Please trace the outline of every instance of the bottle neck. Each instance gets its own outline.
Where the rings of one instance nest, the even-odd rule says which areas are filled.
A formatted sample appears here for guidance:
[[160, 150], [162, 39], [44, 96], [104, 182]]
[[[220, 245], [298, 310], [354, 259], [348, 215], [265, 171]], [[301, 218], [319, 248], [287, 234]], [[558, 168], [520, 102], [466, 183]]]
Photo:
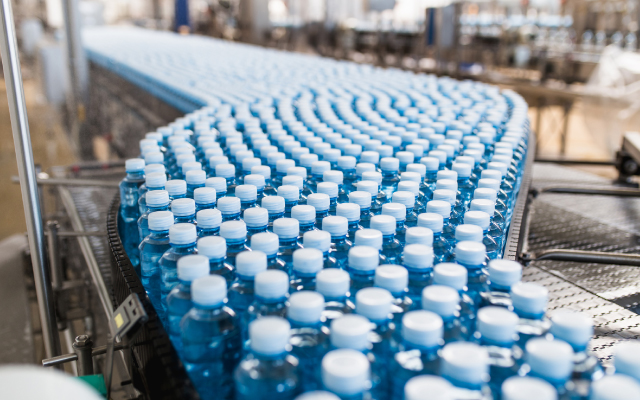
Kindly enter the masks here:
[[394, 240], [395, 242], [395, 233], [393, 234], [383, 235], [383, 244], [388, 244], [393, 242]]
[[279, 241], [280, 247], [292, 247], [296, 245], [297, 241], [297, 235], [296, 237], [288, 238], [284, 238], [282, 237], [281, 236]]
[[202, 304], [194, 303], [194, 308], [201, 312], [209, 313], [215, 311], [221, 310], [224, 304], [225, 303], [219, 303], [211, 305], [206, 305]]
[[175, 251], [180, 252], [187, 252], [192, 251], [196, 249], [196, 242], [191, 242], [193, 243], [183, 244], [178, 244], [170, 243], [171, 246]]
[[126, 175], [126, 179], [129, 180], [135, 180], [144, 179], [144, 171], [127, 171]]
[[229, 239], [225, 238], [227, 245], [228, 249], [231, 248], [236, 249], [244, 247], [246, 243], [246, 237], [242, 237], [244, 238], [237, 238]]
[[381, 174], [382, 174], [383, 179], [395, 178], [398, 174], [398, 171], [396, 170], [382, 170]]
[[164, 239], [169, 237], [169, 230], [151, 230], [150, 233], [151, 238], [156, 239]]
[[161, 211], [168, 211], [169, 209], [169, 204], [158, 206], [149, 206], [147, 203], [147, 214], [152, 212]]

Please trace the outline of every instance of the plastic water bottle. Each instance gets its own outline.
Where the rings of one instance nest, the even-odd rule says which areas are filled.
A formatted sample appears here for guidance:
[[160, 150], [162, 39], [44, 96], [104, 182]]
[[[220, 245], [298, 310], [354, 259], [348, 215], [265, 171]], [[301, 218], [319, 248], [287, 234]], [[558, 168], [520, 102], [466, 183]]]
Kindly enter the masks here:
[[283, 271], [290, 275], [293, 266], [293, 253], [302, 247], [297, 241], [299, 233], [299, 225], [298, 220], [291, 218], [281, 218], [274, 221], [273, 228], [274, 233], [278, 235], [280, 244], [278, 252], [278, 263]]
[[346, 218], [348, 222], [348, 240], [352, 242], [352, 244], [355, 239], [355, 233], [363, 227], [359, 225], [360, 219], [360, 208], [358, 204], [352, 203], [343, 203], [337, 205], [336, 211], [336, 215]]
[[146, 197], [147, 211], [141, 215], [138, 221], [139, 238], [140, 242], [150, 234], [148, 218], [150, 213], [160, 211], [168, 211], [170, 202], [168, 192], [164, 190], [154, 190], [147, 193]]
[[165, 187], [168, 192], [169, 192], [169, 196], [172, 201], [176, 199], [186, 198], [186, 181], [182, 180], [168, 180]]
[[385, 193], [386, 197], [390, 199], [395, 191], [400, 180], [398, 176], [399, 171], [400, 163], [399, 159], [391, 157], [385, 157], [380, 160], [380, 167], [382, 175], [381, 191]]
[[557, 339], [563, 340], [572, 346], [574, 353], [573, 359], [574, 363], [572, 377], [575, 380], [585, 381], [587, 388], [590, 383], [604, 377], [604, 372], [597, 358], [587, 348], [590, 341], [593, 335], [593, 323], [592, 319], [582, 313], [560, 310], [553, 313], [551, 319], [552, 323], [550, 333]]
[[496, 396], [500, 393], [503, 382], [508, 378], [517, 375], [519, 366], [518, 361], [522, 356], [522, 352], [514, 343], [516, 335], [516, 327], [518, 323], [518, 316], [514, 313], [504, 308], [500, 307], [489, 306], [479, 309], [477, 316], [477, 330], [476, 335], [479, 339], [479, 344], [485, 348], [489, 357], [489, 372], [491, 379], [489, 383], [492, 392]]
[[[441, 215], [443, 220], [442, 231], [442, 236], [447, 246], [447, 249], [452, 249], [455, 245], [455, 226], [450, 225], [451, 205], [448, 201], [438, 200], [432, 200], [427, 203], [427, 213], [433, 213]], [[434, 229], [434, 233], [436, 232]]]
[[287, 353], [290, 334], [290, 323], [280, 317], [264, 317], [254, 321], [249, 325], [250, 352], [239, 364], [234, 374], [236, 399], [254, 399], [258, 398], [281, 399], [293, 399], [301, 390], [301, 385], [297, 359]]
[[603, 400], [626, 399], [631, 399], [640, 398], [640, 384], [627, 376], [616, 374], [617, 375], [607, 376], [593, 383], [591, 390], [590, 400]]
[[[185, 316], [181, 324], [183, 348], [183, 356], [186, 368], [201, 398], [205, 399], [230, 398], [233, 385], [232, 380], [232, 372], [238, 364], [241, 351], [241, 341], [238, 318], [233, 310], [224, 305], [227, 293], [226, 281], [220, 276], [212, 275], [196, 279], [191, 286], [191, 295], [194, 306]], [[210, 379], [213, 375], [217, 379]]]
[[438, 376], [422, 375], [410, 379], [405, 386], [404, 391], [404, 400], [422, 400], [427, 392], [430, 399], [437, 400], [446, 400], [454, 398], [456, 390], [448, 381]]
[[348, 221], [346, 218], [339, 216], [328, 216], [323, 219], [322, 224], [322, 230], [330, 233], [331, 237], [331, 249], [329, 255], [329, 261], [330, 267], [344, 269], [347, 262], [349, 249], [354, 245], [347, 239], [348, 229]]
[[341, 399], [359, 399], [378, 398], [372, 396], [371, 392], [372, 380], [371, 367], [370, 362], [366, 355], [358, 351], [346, 348], [330, 351], [322, 360], [322, 382], [325, 389], [335, 394]]
[[423, 190], [425, 190], [424, 195], [426, 200], [428, 201], [432, 200], [433, 192], [435, 189], [437, 178], [437, 174], [439, 166], [439, 162], [438, 158], [432, 157], [421, 157], [420, 163], [426, 166], [426, 173], [424, 181], [425, 187]]
[[[370, 210], [373, 215], [379, 215], [382, 210], [382, 205], [388, 202], [385, 192], [379, 192], [379, 185], [376, 181], [368, 180], [364, 180], [356, 183], [357, 191], [361, 191], [370, 193], [371, 197], [371, 210]], [[373, 174], [378, 174], [380, 173], [374, 172], [370, 172]], [[365, 175], [369, 174], [368, 171]]]
[[418, 227], [422, 227], [431, 230], [432, 234], [432, 245], [434, 256], [434, 264], [438, 264], [447, 261], [448, 258], [451, 252], [449, 245], [442, 235], [443, 219], [442, 215], [435, 213], [431, 213], [427, 212], [419, 215], [418, 220]]
[[143, 215], [147, 211], [146, 196], [147, 192], [159, 190], [165, 190], [165, 186], [167, 181], [164, 171], [164, 166], [155, 164], [145, 166], [145, 183], [140, 186], [138, 190], [139, 194], [138, 205], [140, 215]]
[[332, 321], [345, 315], [354, 312], [355, 306], [353, 302], [349, 299], [350, 281], [350, 276], [346, 271], [332, 268], [330, 269], [324, 269], [318, 272], [316, 276], [316, 291], [323, 295], [325, 301], [324, 305], [323, 318], [325, 322], [325, 326], [329, 327]]
[[141, 258], [141, 280], [149, 298], [156, 311], [160, 314], [163, 310], [161, 300], [161, 281], [160, 260], [164, 253], [170, 249], [169, 231], [174, 222], [173, 214], [169, 211], [152, 212], [149, 216], [149, 224], [150, 234], [144, 238], [139, 247]]
[[[343, 203], [348, 202], [348, 194], [344, 187], [344, 177], [342, 172], [338, 170], [330, 170], [323, 173], [323, 182], [333, 183], [338, 187], [337, 200], [338, 202]], [[319, 187], [317, 192], [321, 192]]]
[[[395, 342], [391, 340], [394, 333], [395, 326], [392, 319], [392, 305], [394, 299], [390, 292], [385, 289], [377, 287], [370, 287], [359, 290], [356, 294], [356, 313], [365, 317], [375, 325], [372, 330], [373, 336], [372, 338], [373, 352], [376, 357], [384, 362], [390, 361], [396, 349]], [[386, 386], [386, 382], [382, 384]]]
[[545, 335], [549, 330], [551, 326], [550, 320], [545, 316], [548, 299], [548, 290], [544, 287], [534, 283], [524, 282], [520, 282], [513, 285], [511, 289], [511, 297], [514, 311], [520, 318], [517, 330], [519, 338], [518, 343], [521, 348], [524, 348], [526, 343], [531, 339]]
[[469, 211], [464, 214], [464, 224], [469, 224], [478, 226], [482, 228], [483, 234], [482, 242], [485, 246], [486, 256], [491, 260], [499, 258], [501, 251], [498, 245], [489, 233], [490, 223], [490, 214], [482, 211]]
[[432, 285], [425, 288], [422, 293], [421, 305], [423, 309], [437, 314], [442, 318], [444, 325], [444, 331], [443, 335], [445, 343], [466, 340], [472, 333], [467, 330], [467, 327], [462, 324], [458, 308], [460, 300], [460, 296], [456, 290], [450, 287], [439, 285]]
[[277, 254], [279, 247], [279, 239], [276, 234], [269, 232], [265, 232], [252, 235], [250, 245], [252, 251], [261, 251], [267, 255], [267, 269], [281, 269], [281, 267], [278, 263]]
[[[384, 398], [386, 395], [386, 365], [383, 361], [378, 359], [372, 350], [373, 346], [371, 342], [371, 324], [368, 319], [360, 315], [349, 314], [332, 321], [330, 329], [330, 340], [332, 349], [349, 349], [357, 351], [364, 355], [368, 359], [371, 371], [369, 387], [373, 398]], [[330, 351], [323, 360], [323, 382], [326, 388], [333, 391], [327, 384], [325, 373], [325, 360], [331, 353]]]
[[338, 160], [338, 171], [342, 172], [343, 176], [343, 186], [346, 192], [348, 193], [355, 190], [353, 185], [357, 178], [356, 175], [356, 157], [352, 156], [341, 156]]
[[329, 216], [330, 204], [330, 199], [328, 195], [324, 193], [314, 193], [309, 195], [307, 199], [307, 204], [314, 207], [316, 212], [316, 227], [322, 227], [322, 221], [325, 217]]
[[501, 258], [503, 254], [504, 232], [502, 228], [494, 221], [495, 217], [495, 202], [491, 200], [485, 199], [475, 199], [471, 201], [470, 208], [471, 211], [478, 211], [487, 213], [490, 217], [490, 224], [487, 231], [488, 235], [496, 242], [498, 251], [497, 252], [498, 257], [496, 258]]
[[382, 213], [385, 214], [385, 207], [388, 211], [390, 206], [391, 207], [397, 208], [398, 215], [401, 215], [401, 208], [393, 205], [395, 203], [399, 204], [404, 206], [405, 211], [405, 215], [403, 223], [404, 227], [413, 227], [417, 226], [417, 221], [418, 217], [414, 210], [415, 201], [415, 197], [413, 193], [406, 191], [396, 191], [393, 195], [391, 204], [384, 205]]
[[[166, 306], [166, 297], [173, 288], [178, 283], [177, 270], [177, 263], [180, 258], [184, 256], [197, 253], [196, 246], [197, 235], [195, 226], [191, 224], [181, 223], [172, 225], [169, 229], [169, 233], [170, 249], [164, 253], [159, 262], [161, 273], [161, 296], [162, 304]], [[165, 314], [162, 311], [161, 315]]]
[[365, 191], [357, 191], [353, 191], [348, 195], [350, 203], [358, 204], [360, 212], [359, 220], [359, 224], [362, 228], [366, 229], [370, 228], [370, 222], [373, 215], [371, 211], [371, 194]]
[[183, 198], [179, 199], [176, 199], [171, 202], [171, 211], [173, 212], [176, 224], [182, 223], [195, 224], [196, 222], [196, 213], [195, 200], [188, 198]]
[[472, 172], [472, 168], [469, 164], [458, 162], [454, 162], [452, 168], [453, 171], [457, 172], [457, 181], [458, 191], [460, 194], [460, 201], [462, 205], [463, 209], [467, 209], [469, 204], [471, 201], [475, 189], [475, 185], [473, 183], [470, 178]]
[[124, 245], [124, 249], [134, 267], [140, 266], [140, 257], [138, 247], [140, 240], [137, 222], [140, 216], [138, 206], [139, 194], [138, 189], [144, 182], [144, 170], [145, 164], [143, 159], [128, 159], [125, 164], [127, 175], [120, 183], [120, 212], [123, 223], [120, 232]]
[[208, 187], [200, 187], [194, 190], [194, 197], [196, 208], [196, 213], [202, 210], [210, 209], [214, 209], [216, 205], [217, 198], [215, 189]]
[[[255, 296], [254, 300], [244, 315], [243, 327], [248, 326], [253, 321], [259, 318], [267, 316], [275, 316], [284, 318], [286, 315], [286, 303], [288, 298], [289, 288], [289, 277], [285, 272], [278, 270], [267, 270], [256, 274], [254, 281], [254, 286]], [[248, 338], [248, 332], [243, 331], [243, 341], [246, 345]]]
[[455, 262], [463, 266], [467, 269], [468, 278], [467, 280], [468, 294], [473, 300], [475, 304], [480, 304], [481, 300], [481, 293], [487, 290], [486, 284], [487, 278], [484, 270], [486, 253], [485, 246], [481, 243], [470, 241], [462, 241], [456, 244], [455, 251]]
[[421, 244], [426, 246], [432, 248], [433, 244], [433, 232], [430, 228], [415, 226], [417, 227], [408, 228], [405, 237], [406, 245], [417, 244]]
[[321, 251], [313, 248], [308, 248], [306, 249], [297, 249], [293, 254], [293, 266], [291, 274], [290, 287], [291, 293], [306, 290], [315, 290], [316, 286], [316, 274], [323, 269], [323, 255]]
[[235, 188], [237, 187], [236, 174], [236, 170], [234, 164], [220, 164], [215, 167], [215, 176], [223, 178], [226, 180], [227, 188], [227, 192], [226, 196], [235, 196]]
[[251, 185], [255, 186], [257, 191], [257, 202], [260, 203], [264, 197], [264, 192], [266, 184], [264, 176], [259, 174], [249, 174], [244, 177], [244, 184]]
[[401, 322], [403, 315], [414, 307], [414, 303], [408, 295], [409, 274], [406, 268], [396, 265], [382, 265], [375, 269], [374, 286], [382, 288], [390, 292], [393, 297], [393, 301], [391, 309], [393, 316], [393, 320], [396, 326], [401, 326]]
[[396, 221], [396, 231], [395, 236], [398, 241], [403, 248], [405, 244], [406, 227], [405, 223], [406, 217], [406, 208], [403, 204], [395, 203], [388, 203], [383, 205], [382, 210], [382, 215], [388, 215], [393, 216]]
[[570, 380], [573, 368], [573, 351], [570, 345], [563, 341], [559, 340], [549, 340], [545, 338], [535, 338], [526, 343], [525, 352], [525, 359], [529, 369], [527, 376], [543, 379], [554, 387], [558, 393], [558, 398], [574, 398], [572, 393], [573, 387], [569, 387]]
[[246, 244], [247, 238], [247, 229], [244, 221], [233, 220], [233, 221], [222, 222], [220, 229], [220, 236], [226, 239], [227, 247], [227, 261], [230, 265], [235, 266], [235, 261], [237, 254], [249, 249]]
[[481, 293], [481, 307], [489, 305], [503, 307], [511, 310], [513, 307], [510, 293], [512, 286], [521, 281], [522, 277], [522, 267], [518, 262], [507, 260], [493, 260], [489, 262], [488, 271], [488, 291]]
[[[405, 392], [405, 387], [411, 378], [421, 375], [437, 375], [439, 371], [439, 362], [438, 351], [441, 346], [443, 331], [443, 321], [436, 313], [422, 310], [410, 311], [403, 316], [401, 323], [401, 340], [396, 353], [390, 366], [390, 398], [394, 400], [402, 400]], [[423, 396], [431, 391], [421, 393]]]
[[297, 205], [300, 198], [300, 191], [298, 187], [290, 185], [280, 185], [277, 190], [278, 196], [284, 198], [285, 202], [285, 209], [284, 216], [287, 218], [291, 218], [291, 211], [293, 207]]
[[[255, 296], [255, 278], [257, 274], [267, 270], [266, 255], [259, 251], [243, 251], [236, 256], [236, 270], [235, 278], [232, 284], [229, 288], [228, 295], [229, 300], [228, 305], [242, 318], [251, 304], [253, 303]], [[247, 329], [244, 325], [240, 330]]]
[[433, 271], [433, 261], [434, 257], [432, 248], [421, 244], [413, 244], [405, 246], [402, 259], [403, 265], [408, 270], [408, 295], [414, 304], [420, 304], [423, 289], [427, 286], [431, 284]]
[[299, 223], [300, 234], [298, 240], [301, 244], [304, 233], [311, 231], [316, 230], [315, 221], [316, 223], [316, 212], [314, 207], [309, 205], [297, 205], [292, 208], [291, 213], [291, 218], [297, 219]]
[[282, 186], [282, 180], [287, 174], [287, 170], [290, 168], [295, 167], [295, 161], [290, 159], [284, 159], [276, 161], [276, 177], [273, 181], [275, 187]]
[[312, 248], [320, 250], [323, 254], [323, 260], [324, 268], [331, 268], [332, 263], [329, 256], [331, 249], [331, 236], [328, 232], [324, 231], [314, 230], [316, 231], [310, 231], [305, 233], [303, 237], [303, 248]]
[[222, 213], [222, 219], [223, 223], [229, 221], [237, 221], [241, 220], [241, 200], [236, 197], [222, 197], [217, 202], [217, 209]]
[[489, 369], [487, 353], [485, 349], [475, 344], [466, 342], [454, 342], [446, 345], [441, 352], [441, 365], [440, 374], [457, 388], [454, 398], [465, 398], [487, 400], [492, 399], [491, 391], [485, 381]]
[[312, 192], [316, 192], [318, 183], [322, 182], [324, 171], [331, 170], [331, 166], [329, 162], [325, 161], [318, 161], [313, 163], [311, 167], [312, 177], [308, 181], [308, 185]]
[[294, 186], [298, 188], [298, 198], [297, 200], [298, 204], [306, 204], [306, 200], [308, 195], [312, 193], [308, 188], [306, 184], [307, 174], [306, 169], [302, 167], [294, 167], [289, 169], [287, 176], [283, 178], [283, 185], [289, 185]]
[[226, 258], [227, 250], [226, 241], [223, 237], [217, 236], [211, 236], [198, 239], [197, 246], [198, 254], [207, 257], [209, 261], [209, 270], [210, 274], [221, 275], [227, 283], [227, 286], [230, 286], [234, 279], [234, 268], [226, 262]]
[[320, 182], [317, 186], [317, 194], [326, 194], [329, 198], [329, 205], [328, 214], [334, 216], [336, 215], [336, 209], [338, 200], [339, 190], [338, 185], [332, 182]]
[[287, 308], [287, 317], [291, 325], [291, 333], [289, 341], [291, 348], [291, 354], [298, 359], [301, 384], [302, 391], [316, 390], [321, 388], [321, 363], [323, 357], [329, 349], [329, 332], [322, 322], [325, 300], [320, 293], [309, 291], [302, 291], [291, 294]]
[[196, 170], [191, 170], [186, 173], [185, 178], [187, 185], [187, 198], [194, 198], [194, 192], [197, 188], [201, 188], [205, 187], [206, 172], [200, 169], [194, 169]]
[[[259, 233], [267, 232], [269, 217], [267, 209], [260, 207], [247, 208], [243, 213], [243, 220], [247, 226], [247, 239], [250, 240], [255, 235]], [[236, 193], [239, 191], [236, 189]]]
[[219, 200], [224, 197], [226, 197], [227, 191], [227, 186], [226, 179], [219, 177], [210, 177], [205, 182], [205, 187], [209, 187], [216, 190], [216, 194], [217, 200]]
[[465, 327], [468, 332], [474, 332], [476, 329], [476, 312], [478, 307], [467, 293], [467, 272], [465, 268], [458, 264], [450, 263], [442, 263], [435, 266], [433, 278], [433, 284], [447, 286], [457, 290], [460, 297], [459, 309], [460, 315], [460, 322]]
[[514, 376], [508, 379], [502, 384], [501, 390], [502, 400], [558, 400], [558, 394], [555, 388], [544, 380], [538, 378]]
[[252, 167], [251, 172], [253, 174], [258, 174], [263, 176], [265, 184], [264, 189], [264, 196], [272, 196], [276, 195], [276, 190], [273, 186], [271, 182], [271, 168], [265, 164], [261, 166], [256, 166]]
[[257, 190], [256, 186], [244, 184], [245, 185], [238, 185], [235, 189], [235, 196], [239, 199], [241, 204], [241, 213], [250, 208], [257, 207]]
[[375, 271], [378, 266], [379, 258], [374, 248], [366, 246], [355, 246], [350, 249], [348, 253], [348, 263], [346, 269], [351, 278], [350, 297], [351, 299], [355, 299], [356, 293], [362, 289], [374, 286]]
[[282, 196], [265, 196], [262, 200], [261, 206], [266, 209], [267, 209], [269, 217], [268, 227], [268, 231], [273, 232], [273, 222], [278, 219], [284, 217], [285, 211], [285, 200]]
[[200, 255], [190, 255], [181, 258], [178, 262], [178, 279], [179, 283], [174, 287], [167, 297], [167, 313], [169, 325], [168, 328], [170, 337], [178, 353], [182, 354], [182, 346], [180, 322], [184, 316], [193, 306], [191, 295], [191, 285], [194, 280], [201, 277], [209, 275], [209, 261], [207, 257]]
[[379, 256], [379, 264], [385, 264], [387, 260], [383, 257], [382, 252], [383, 235], [379, 230], [373, 229], [362, 229], [356, 232], [354, 246], [368, 246], [378, 250]]
[[395, 238], [396, 230], [396, 220], [394, 217], [387, 215], [376, 215], [371, 220], [371, 228], [379, 231], [383, 234], [382, 255], [384, 259], [384, 263], [391, 264], [401, 264], [402, 246], [399, 241]]
[[198, 237], [216, 236], [219, 235], [220, 227], [222, 220], [222, 216], [219, 210], [215, 209], [205, 209], [197, 212], [196, 216], [197, 226], [197, 231]]
[[631, 377], [640, 383], [640, 343], [633, 341], [624, 341], [624, 342], [617, 344], [614, 354], [614, 366], [616, 374], [622, 374]]
[[[504, 201], [497, 197], [500, 190], [500, 180], [484, 178], [478, 181], [478, 189], [475, 191], [482, 190], [478, 193], [474, 192], [474, 199], [486, 198], [484, 199], [494, 200], [496, 213], [494, 213], [495, 222], [505, 231], [506, 225], [506, 217], [508, 213], [508, 207]], [[495, 192], [495, 194], [487, 191], [485, 190], [491, 190]]]

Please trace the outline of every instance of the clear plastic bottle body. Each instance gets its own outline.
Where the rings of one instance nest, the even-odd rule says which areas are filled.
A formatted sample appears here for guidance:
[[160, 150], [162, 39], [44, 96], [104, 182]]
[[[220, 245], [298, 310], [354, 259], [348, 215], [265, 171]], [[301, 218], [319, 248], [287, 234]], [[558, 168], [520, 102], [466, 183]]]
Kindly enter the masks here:
[[355, 304], [351, 301], [349, 297], [346, 296], [342, 297], [325, 297], [325, 306], [322, 315], [325, 327], [329, 328], [333, 320], [342, 317], [343, 315], [350, 314], [355, 312]]
[[465, 264], [458, 261], [456, 261], [467, 269], [467, 294], [472, 299], [475, 304], [480, 304], [482, 300], [481, 294], [488, 290], [487, 277], [484, 264], [476, 265]]
[[371, 218], [375, 215], [371, 212], [371, 208], [361, 208], [360, 217], [360, 223], [359, 221], [360, 226], [364, 229], [368, 229], [370, 228], [370, 224]]
[[393, 193], [397, 190], [397, 186], [400, 181], [398, 175], [398, 171], [388, 171], [382, 170], [382, 180], [380, 185], [381, 189], [380, 189], [386, 196], [386, 198], [391, 198]]
[[531, 339], [545, 335], [551, 327], [551, 321], [543, 314], [536, 314], [526, 313], [515, 309], [516, 314], [520, 317], [516, 330], [519, 338], [516, 344], [522, 349], [524, 349], [527, 342]]
[[290, 293], [306, 290], [311, 291], [315, 291], [316, 287], [316, 273], [302, 273], [298, 271], [292, 270], [291, 274], [290, 287]]
[[408, 297], [410, 298], [414, 305], [413, 309], [419, 308], [422, 300], [422, 292], [424, 288], [432, 284], [433, 276], [433, 268], [423, 268], [421, 269], [405, 266], [408, 272]]
[[298, 360], [294, 357], [285, 353], [275, 356], [267, 356], [251, 353], [245, 359], [241, 361], [234, 375], [237, 400], [253, 400], [261, 398], [279, 400], [293, 400], [301, 392], [300, 383], [300, 379], [298, 369]]
[[402, 262], [402, 246], [399, 241], [395, 237], [395, 233], [390, 235], [383, 235], [383, 240], [381, 254], [383, 258], [385, 264], [391, 264], [400, 265]]
[[438, 355], [438, 348], [418, 348], [406, 342], [400, 342], [399, 350], [394, 356], [390, 366], [390, 399], [395, 400], [404, 400], [404, 388], [407, 382], [412, 378], [421, 375], [438, 375], [440, 367], [440, 363]]
[[163, 310], [161, 299], [161, 275], [160, 260], [164, 253], [171, 248], [169, 241], [169, 230], [164, 231], [151, 231], [150, 235], [145, 238], [140, 244], [139, 249], [141, 256], [141, 281], [153, 306], [160, 315]]
[[196, 222], [196, 214], [194, 213], [192, 214], [180, 216], [174, 216], [174, 221], [176, 224], [181, 223], [195, 224]]
[[374, 286], [375, 271], [373, 270], [366, 271], [358, 270], [347, 266], [346, 270], [349, 274], [351, 279], [350, 294], [349, 300], [355, 301], [356, 294], [360, 289], [372, 287]]
[[349, 249], [353, 246], [352, 242], [348, 240], [346, 235], [344, 236], [332, 236], [331, 241], [331, 248], [329, 254], [329, 264], [331, 268], [336, 268], [345, 269], [348, 262], [348, 255]]
[[197, 254], [196, 243], [192, 243], [179, 245], [175, 244], [171, 244], [171, 247], [164, 253], [159, 262], [161, 274], [161, 299], [166, 311], [166, 298], [170, 291], [178, 284], [177, 269], [177, 262], [181, 257], [192, 254]]
[[322, 389], [321, 380], [321, 365], [322, 359], [329, 349], [329, 330], [322, 323], [312, 324], [303, 324], [291, 321], [291, 332], [289, 342], [291, 346], [291, 354], [298, 359], [298, 366], [301, 384], [301, 388], [303, 392]]
[[138, 247], [140, 240], [137, 221], [140, 216], [138, 207], [139, 193], [138, 189], [144, 182], [144, 173], [141, 171], [135, 173], [129, 172], [125, 178], [121, 181], [119, 186], [120, 194], [120, 214], [122, 219], [122, 223], [120, 227], [120, 234], [123, 239], [124, 249], [128, 256], [133, 266], [138, 269], [140, 264], [140, 257]]
[[266, 299], [255, 295], [254, 301], [250, 304], [245, 313], [241, 315], [242, 322], [241, 327], [242, 337], [245, 349], [247, 346], [249, 337], [248, 332], [248, 327], [251, 322], [261, 317], [270, 316], [275, 316], [285, 318], [287, 311], [286, 300], [287, 302], [287, 297], [276, 298], [272, 299]]
[[510, 294], [510, 286], [503, 286], [489, 281], [488, 290], [482, 293], [481, 292], [481, 297], [480, 308], [487, 306], [496, 306], [506, 308], [512, 311], [513, 306]]
[[518, 362], [522, 357], [522, 352], [517, 346], [513, 346], [513, 343], [496, 343], [483, 339], [478, 343], [486, 349], [488, 356], [489, 372], [490, 378], [489, 387], [494, 396], [500, 396], [502, 385], [507, 378], [518, 375], [518, 371], [520, 366]]
[[235, 263], [236, 257], [241, 252], [250, 250], [246, 243], [246, 236], [245, 238], [233, 239], [226, 239], [227, 246], [227, 250], [226, 261], [231, 266], [235, 267]]
[[225, 212], [221, 213], [222, 217], [222, 221], [223, 223], [229, 221], [237, 221], [241, 220], [241, 214], [240, 212], [224, 213]]
[[460, 201], [463, 210], [468, 209], [468, 206], [472, 200], [475, 188], [476, 188], [472, 181], [468, 178], [460, 178], [457, 180], [458, 184], [459, 201]]
[[[236, 274], [236, 277], [228, 290], [228, 306], [235, 311], [241, 319], [249, 307], [255, 299], [254, 277], [245, 276]], [[246, 327], [241, 327], [242, 329]]]
[[169, 211], [169, 203], [168, 205], [157, 207], [147, 207], [145, 212], [142, 214], [138, 220], [139, 241], [142, 242], [150, 233], [149, 225], [148, 221], [148, 217], [151, 212], [160, 211]]
[[180, 324], [182, 319], [193, 307], [193, 303], [191, 299], [191, 282], [180, 281], [169, 294], [167, 297], [167, 311], [168, 329], [170, 337], [177, 352], [181, 354], [183, 349], [181, 335], [181, 329]]
[[302, 248], [302, 245], [298, 244], [297, 237], [292, 238], [280, 238], [280, 244], [277, 255], [278, 261], [279, 266], [280, 264], [280, 269], [290, 275], [293, 268], [293, 253], [297, 250]]
[[351, 243], [355, 243], [355, 236], [357, 231], [363, 229], [363, 228], [360, 224], [360, 223], [359, 219], [355, 221], [349, 221], [348, 226], [348, 233], [347, 238]]
[[210, 259], [210, 274], [214, 275], [218, 275], [223, 277], [227, 283], [228, 288], [235, 278], [235, 271], [234, 267], [225, 262], [224, 257], [219, 259]]
[[206, 237], [211, 236], [219, 236], [220, 227], [212, 228], [202, 228], [199, 226], [197, 226], [197, 234], [198, 238]]

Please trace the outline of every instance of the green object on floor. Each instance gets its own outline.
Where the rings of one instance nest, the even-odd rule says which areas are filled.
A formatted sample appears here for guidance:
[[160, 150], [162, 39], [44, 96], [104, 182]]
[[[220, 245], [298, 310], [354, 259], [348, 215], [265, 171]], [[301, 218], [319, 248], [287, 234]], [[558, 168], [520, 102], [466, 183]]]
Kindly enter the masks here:
[[94, 375], [90, 375], [78, 377], [76, 378], [83, 381], [93, 388], [104, 397], [106, 398], [107, 391], [104, 380], [104, 375], [100, 374], [96, 374]]

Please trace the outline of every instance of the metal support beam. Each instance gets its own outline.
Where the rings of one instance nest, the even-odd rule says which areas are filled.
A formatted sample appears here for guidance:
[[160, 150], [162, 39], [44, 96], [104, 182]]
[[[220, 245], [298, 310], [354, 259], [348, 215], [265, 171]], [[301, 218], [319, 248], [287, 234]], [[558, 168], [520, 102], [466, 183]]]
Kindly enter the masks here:
[[522, 255], [522, 261], [526, 264], [532, 261], [541, 261], [545, 260], [564, 261], [600, 264], [623, 265], [640, 267], [640, 255], [632, 254], [605, 252], [589, 251], [562, 249], [551, 249], [536, 253]]
[[539, 194], [548, 193], [576, 194], [583, 195], [596, 195], [620, 197], [633, 197], [635, 198], [640, 197], [640, 190], [636, 189], [620, 188], [610, 188], [604, 187], [600, 188], [596, 187], [582, 187], [576, 186], [572, 187], [568, 186], [551, 186], [539, 189]]
[[56, 321], [53, 296], [49, 271], [46, 264], [46, 253], [43, 222], [30, 137], [26, 106], [24, 96], [15, 28], [10, 0], [0, 0], [0, 46], [13, 135], [21, 187], [31, 258], [46, 357], [50, 358], [60, 354], [60, 343]]

